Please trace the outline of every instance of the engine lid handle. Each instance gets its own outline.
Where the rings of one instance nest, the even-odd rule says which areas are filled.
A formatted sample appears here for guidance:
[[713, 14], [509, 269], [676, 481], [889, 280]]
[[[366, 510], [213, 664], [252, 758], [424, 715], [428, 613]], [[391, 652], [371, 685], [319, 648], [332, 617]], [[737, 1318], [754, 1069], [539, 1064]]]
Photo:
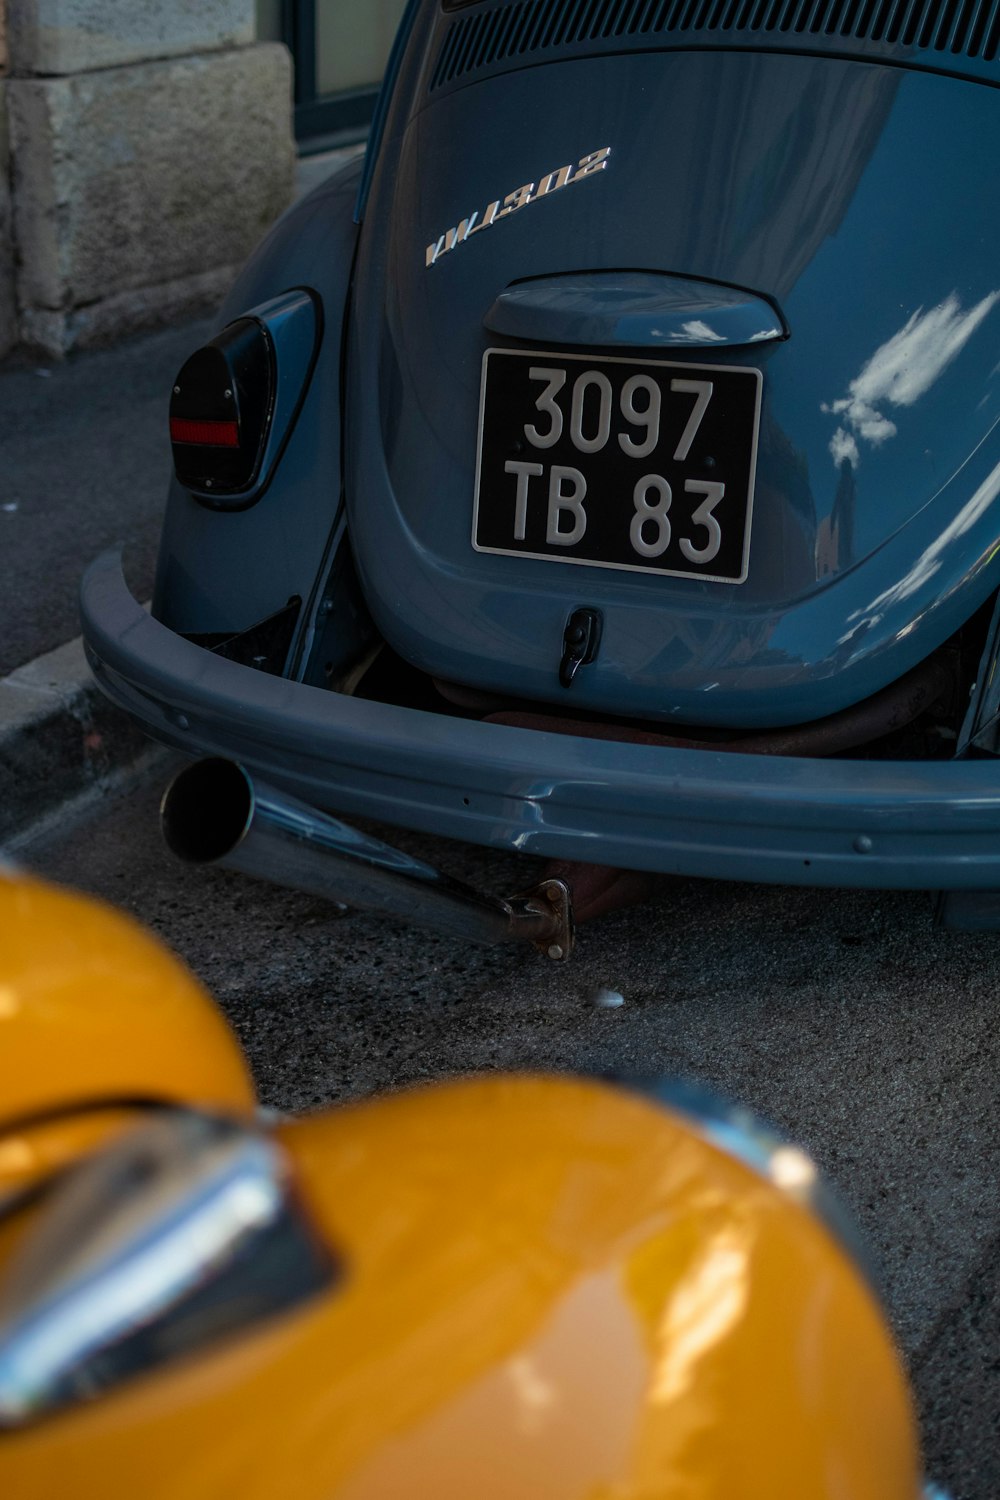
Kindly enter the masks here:
[[768, 297], [741, 288], [663, 273], [624, 271], [561, 274], [517, 281], [499, 295], [484, 319], [484, 327], [493, 334], [522, 340], [571, 345], [703, 349], [767, 343], [786, 339], [790, 332], [780, 311]]

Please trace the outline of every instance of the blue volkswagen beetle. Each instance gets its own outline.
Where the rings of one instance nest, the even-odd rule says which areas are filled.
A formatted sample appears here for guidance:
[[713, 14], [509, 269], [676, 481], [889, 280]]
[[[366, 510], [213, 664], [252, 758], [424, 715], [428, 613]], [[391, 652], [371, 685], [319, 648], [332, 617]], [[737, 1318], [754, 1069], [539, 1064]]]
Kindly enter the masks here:
[[[1000, 142], [1000, 0], [412, 0], [402, 22], [366, 157], [335, 175], [281, 219], [239, 278], [212, 338], [179, 372], [169, 408], [175, 464], [151, 617], [129, 595], [116, 557], [98, 559], [82, 585], [85, 639], [100, 685], [157, 739], [206, 760], [182, 775], [163, 808], [168, 840], [189, 859], [222, 860], [484, 938], [527, 937], [557, 959], [569, 953], [573, 921], [636, 895], [651, 872], [804, 884], [932, 889], [952, 926], [1000, 922], [1000, 680], [1000, 201], [991, 184]], [[481, 896], [339, 821], [343, 814], [539, 855], [551, 862], [535, 890], [503, 901]]]

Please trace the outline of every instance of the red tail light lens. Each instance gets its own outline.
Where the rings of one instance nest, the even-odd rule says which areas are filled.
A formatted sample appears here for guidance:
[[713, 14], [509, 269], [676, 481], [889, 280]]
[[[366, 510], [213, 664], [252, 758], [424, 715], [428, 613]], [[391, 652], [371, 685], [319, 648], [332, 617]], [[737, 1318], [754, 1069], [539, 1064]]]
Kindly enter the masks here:
[[197, 421], [175, 417], [170, 420], [170, 442], [205, 447], [221, 447], [234, 448], [239, 447], [239, 426], [237, 422], [213, 421]]
[[275, 384], [273, 347], [266, 327], [255, 318], [243, 318], [230, 325], [215, 339], [191, 356], [177, 376], [170, 405], [170, 433], [176, 474], [181, 484], [206, 498], [235, 496], [253, 485], [261, 463], [271, 419]]

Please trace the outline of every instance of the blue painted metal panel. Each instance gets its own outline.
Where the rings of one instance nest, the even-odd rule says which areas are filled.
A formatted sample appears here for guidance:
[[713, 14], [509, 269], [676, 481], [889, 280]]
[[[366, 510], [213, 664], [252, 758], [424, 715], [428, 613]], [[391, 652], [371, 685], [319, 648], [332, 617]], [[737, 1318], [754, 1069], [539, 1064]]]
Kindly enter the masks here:
[[310, 804], [521, 852], [679, 874], [810, 885], [918, 889], [1000, 888], [1000, 770], [992, 759], [950, 763], [824, 761], [623, 745], [455, 719], [331, 693], [276, 678], [216, 657], [175, 635], [147, 615], [127, 591], [117, 554], [106, 554], [90, 567], [82, 585], [82, 616], [88, 655], [102, 689], [161, 741], [190, 753], [234, 757], [258, 775]]
[[[241, 632], [283, 607], [291, 596], [309, 600], [342, 504], [341, 371], [343, 326], [357, 234], [351, 214], [362, 164], [355, 160], [286, 213], [251, 258], [219, 313], [218, 328], [292, 288], [309, 288], [323, 320], [322, 341], [303, 406], [279, 464], [263, 496], [252, 508], [235, 514], [209, 511], [174, 481], [168, 500], [154, 592], [154, 615], [184, 633]], [[284, 331], [295, 342], [288, 361], [304, 374], [296, 330]]]
[[[927, 73], [816, 57], [722, 52], [620, 56], [539, 65], [419, 101], [394, 163], [385, 155], [364, 225], [350, 350], [348, 505], [360, 576], [377, 623], [395, 649], [420, 668], [463, 684], [552, 701], [565, 619], [577, 606], [600, 608], [606, 621], [600, 659], [573, 683], [575, 707], [706, 725], [770, 726], [820, 717], [874, 693], [944, 642], [1000, 584], [1000, 379], [996, 353], [1000, 329], [1000, 200], [985, 188], [982, 165], [1000, 148], [1000, 95], [992, 88]], [[489, 310], [512, 283], [566, 272], [597, 273], [624, 268], [676, 274], [748, 288], [781, 307], [792, 336], [757, 350], [719, 348], [719, 364], [755, 364], [764, 374], [764, 396], [749, 579], [738, 587], [475, 554], [470, 544], [481, 368]], [[493, 200], [610, 144], [607, 169], [526, 206], [426, 263], [425, 249]]]

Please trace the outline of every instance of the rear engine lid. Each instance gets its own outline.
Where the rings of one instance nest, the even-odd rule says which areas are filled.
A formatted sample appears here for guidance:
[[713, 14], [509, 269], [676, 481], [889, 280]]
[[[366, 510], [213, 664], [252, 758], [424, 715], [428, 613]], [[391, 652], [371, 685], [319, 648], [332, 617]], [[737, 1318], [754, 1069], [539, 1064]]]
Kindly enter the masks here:
[[[996, 91], [967, 81], [831, 58], [704, 51], [591, 58], [536, 66], [443, 91], [410, 119], [398, 158], [377, 174], [363, 232], [350, 352], [348, 502], [358, 573], [377, 624], [397, 652], [433, 675], [501, 693], [614, 713], [706, 724], [761, 726], [821, 717], [878, 690], [943, 642], [996, 586], [1000, 460], [998, 209], [975, 164], [988, 158], [1000, 130]], [[600, 648], [564, 688], [559, 673], [569, 619], [582, 609], [601, 615]]]

